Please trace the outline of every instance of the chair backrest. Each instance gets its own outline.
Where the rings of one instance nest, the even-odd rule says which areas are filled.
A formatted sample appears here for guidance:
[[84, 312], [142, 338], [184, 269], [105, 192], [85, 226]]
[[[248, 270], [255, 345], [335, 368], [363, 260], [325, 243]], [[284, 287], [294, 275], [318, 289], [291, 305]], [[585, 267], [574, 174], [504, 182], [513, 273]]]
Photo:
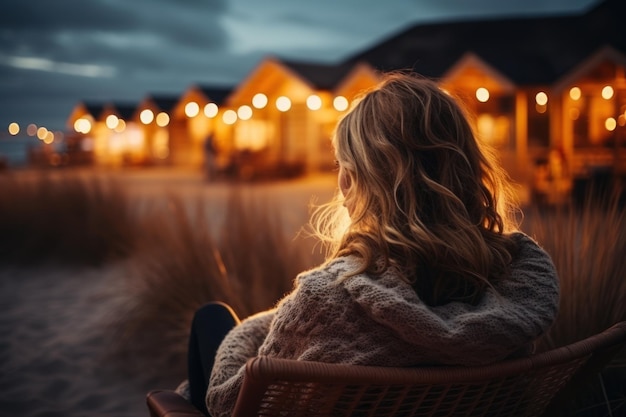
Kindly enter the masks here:
[[248, 360], [244, 381], [232, 417], [271, 416], [468, 416], [540, 416], [554, 397], [578, 372], [599, 369], [626, 343], [626, 322], [622, 322], [598, 334], [573, 344], [528, 357], [508, 360], [487, 366], [463, 367], [441, 367], [391, 368], [322, 363], [259, 357]]

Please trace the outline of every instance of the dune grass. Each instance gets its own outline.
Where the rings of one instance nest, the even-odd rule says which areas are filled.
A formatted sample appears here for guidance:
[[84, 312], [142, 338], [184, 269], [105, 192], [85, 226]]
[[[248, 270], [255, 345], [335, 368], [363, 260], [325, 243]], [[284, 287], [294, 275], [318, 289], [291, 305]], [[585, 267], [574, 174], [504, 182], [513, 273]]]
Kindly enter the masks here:
[[[600, 332], [617, 322], [626, 320], [626, 263], [624, 259], [626, 252], [626, 213], [617, 198], [611, 197], [600, 202], [593, 198], [587, 198], [580, 204], [548, 209], [536, 207], [527, 208], [523, 229], [538, 240], [552, 257], [560, 277], [561, 294], [559, 315], [553, 326], [541, 340], [539, 349], [543, 350], [568, 344]], [[572, 402], [571, 407], [563, 411], [563, 416], [589, 416], [626, 415], [626, 351], [622, 351], [607, 367], [598, 378], [590, 381]]]
[[312, 266], [303, 252], [303, 246], [283, 235], [277, 214], [269, 209], [266, 202], [247, 200], [234, 191], [226, 204], [224, 223], [217, 225], [211, 218], [213, 208], [205, 200], [198, 200], [190, 204], [175, 196], [168, 196], [168, 203], [144, 213], [137, 249], [129, 263], [132, 287], [128, 293], [127, 309], [114, 324], [116, 345], [114, 351], [117, 357], [126, 358], [125, 368], [145, 368], [147, 358], [151, 363], [169, 364], [162, 368], [162, 377], [181, 378], [185, 376], [185, 361], [190, 322], [195, 310], [208, 301], [217, 300], [227, 302], [242, 317], [270, 308], [286, 293], [290, 291], [297, 273]]
[[[127, 371], [174, 383], [185, 376], [185, 360], [190, 321], [194, 311], [201, 305], [212, 300], [226, 301], [243, 317], [270, 307], [291, 289], [294, 277], [301, 271], [315, 265], [321, 260], [310, 252], [311, 243], [282, 234], [280, 213], [269, 202], [251, 199], [234, 189], [227, 201], [187, 200], [175, 195], [166, 196], [157, 204], [142, 203], [139, 211], [121, 184], [93, 176], [36, 174], [29, 176], [0, 175], [0, 264], [34, 265], [45, 261], [74, 265], [102, 265], [109, 261], [122, 259], [126, 263], [128, 287], [123, 295], [124, 307], [113, 313], [109, 336], [115, 362]], [[626, 212], [616, 199], [598, 205], [590, 198], [581, 204], [557, 208], [528, 207], [522, 229], [535, 238], [552, 256], [560, 276], [561, 306], [558, 320], [541, 341], [541, 349], [561, 346], [599, 332], [626, 317]], [[564, 415], [590, 416], [606, 414], [604, 391], [616, 410], [626, 411], [626, 361], [623, 353], [589, 388]], [[217, 221], [215, 205], [225, 205], [223, 218]]]
[[126, 257], [131, 251], [134, 244], [133, 216], [129, 201], [122, 187], [117, 183], [100, 179], [95, 176], [51, 173], [45, 172], [32, 172], [28, 175], [13, 175], [7, 172], [0, 176], [0, 264], [35, 265], [50, 261], [74, 265], [101, 265], [109, 260]]

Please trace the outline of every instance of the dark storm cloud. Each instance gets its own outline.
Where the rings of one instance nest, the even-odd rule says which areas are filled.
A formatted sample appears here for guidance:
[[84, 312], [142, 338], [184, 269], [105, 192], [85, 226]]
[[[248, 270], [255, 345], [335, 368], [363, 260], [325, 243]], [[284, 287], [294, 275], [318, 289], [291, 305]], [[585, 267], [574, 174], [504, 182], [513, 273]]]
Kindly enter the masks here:
[[76, 1], [72, 0], [25, 0], [3, 0], [0, 4], [0, 50], [5, 54], [36, 54], [64, 59], [95, 58], [101, 53], [104, 58], [116, 50], [151, 47], [158, 48], [159, 44], [168, 47], [175, 45], [186, 48], [193, 47], [203, 50], [223, 48], [229, 40], [220, 23], [220, 16], [226, 9], [225, 0], [200, 0], [190, 1], [162, 0], [135, 0], [131, 1], [109, 0]]

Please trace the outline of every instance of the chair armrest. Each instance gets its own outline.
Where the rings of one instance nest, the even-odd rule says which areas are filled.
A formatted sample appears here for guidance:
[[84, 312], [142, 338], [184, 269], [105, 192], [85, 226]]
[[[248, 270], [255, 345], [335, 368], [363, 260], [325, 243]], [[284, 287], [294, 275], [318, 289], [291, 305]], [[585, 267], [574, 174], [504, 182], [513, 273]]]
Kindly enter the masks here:
[[170, 390], [156, 390], [148, 393], [146, 400], [148, 408], [152, 417], [206, 417], [202, 412], [195, 407], [183, 397], [174, 391]]

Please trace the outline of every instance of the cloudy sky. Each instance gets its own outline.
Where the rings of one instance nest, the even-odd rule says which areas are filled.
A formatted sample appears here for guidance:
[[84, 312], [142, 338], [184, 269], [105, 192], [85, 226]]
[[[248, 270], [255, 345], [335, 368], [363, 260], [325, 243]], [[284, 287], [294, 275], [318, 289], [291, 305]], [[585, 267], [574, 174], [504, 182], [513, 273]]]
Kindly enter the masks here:
[[82, 100], [95, 101], [139, 101], [149, 93], [179, 94], [192, 84], [234, 85], [246, 76], [263, 57], [269, 54], [287, 58], [328, 63], [338, 61], [366, 48], [412, 24], [437, 20], [515, 15], [544, 14], [581, 11], [599, 0], [212, 0], [0, 0], [0, 140], [5, 137], [8, 124], [14, 120], [21, 124], [34, 123], [53, 129], [64, 129], [65, 121], [75, 104]]

